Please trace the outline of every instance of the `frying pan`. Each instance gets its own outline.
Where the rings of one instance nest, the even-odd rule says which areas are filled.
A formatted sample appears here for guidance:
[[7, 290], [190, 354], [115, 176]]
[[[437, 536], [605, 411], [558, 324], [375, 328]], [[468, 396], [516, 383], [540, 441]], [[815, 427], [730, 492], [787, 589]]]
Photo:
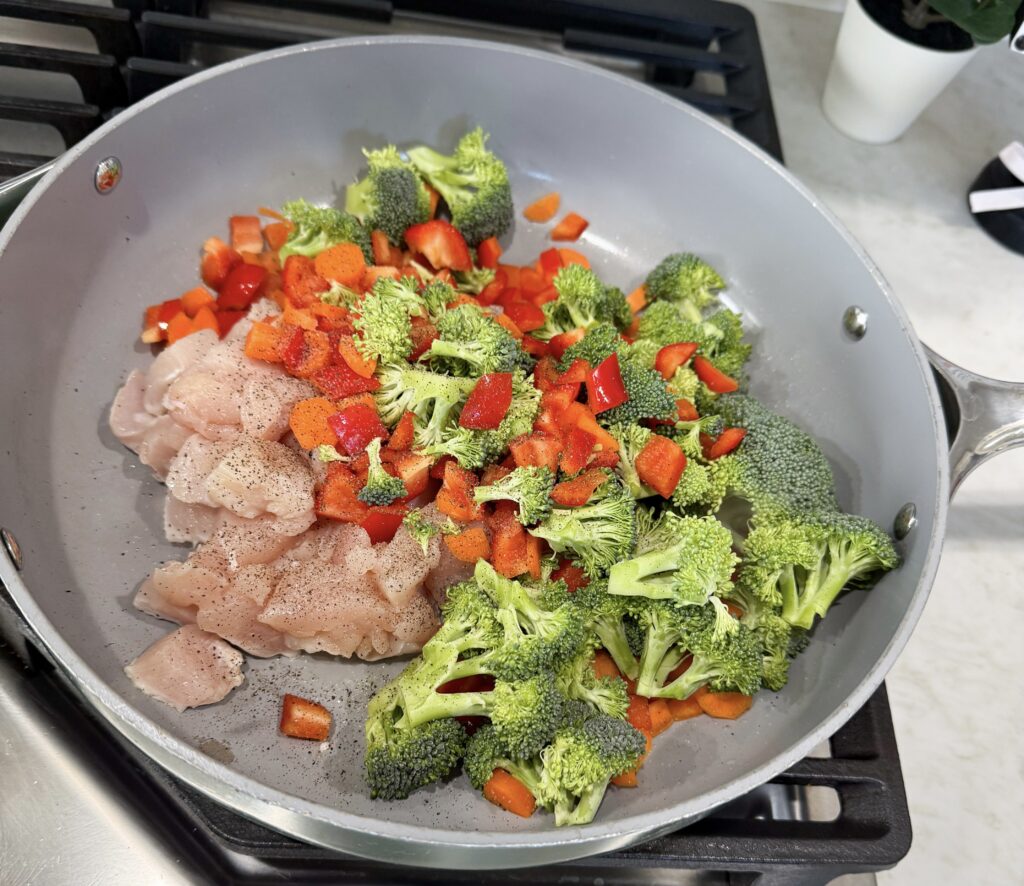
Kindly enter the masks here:
[[[312, 843], [396, 863], [459, 868], [534, 866], [616, 849], [687, 823], [774, 776], [836, 730], [878, 687], [920, 615], [937, 567], [950, 491], [975, 464], [997, 450], [1024, 442], [1024, 395], [1019, 387], [989, 382], [934, 357], [950, 411], [944, 414], [932, 368], [902, 309], [865, 253], [811, 194], [766, 155], [704, 115], [633, 81], [551, 55], [474, 41], [417, 37], [329, 41], [254, 56], [195, 77], [133, 106], [62, 157], [15, 213], [0, 239], [2, 404], [0, 510], [9, 556], [0, 556], [0, 576], [36, 641], [108, 722], [176, 776], [244, 815]], [[132, 591], [158, 561], [185, 556], [161, 537], [162, 488], [107, 431], [107, 409], [122, 378], [152, 358], [136, 341], [141, 307], [193, 285], [199, 242], [224, 227], [226, 216], [298, 197], [334, 200], [363, 164], [360, 146], [425, 143], [446, 149], [471, 125], [482, 125], [507, 163], [520, 204], [551, 189], [593, 222], [582, 243], [600, 276], [629, 290], [665, 253], [682, 248], [703, 255], [725, 274], [730, 302], [744, 311], [755, 344], [752, 392], [814, 433], [833, 463], [843, 507], [900, 529], [903, 565], [868, 594], [850, 594], [833, 608], [780, 694], [759, 694], [752, 711], [735, 724], [701, 718], [668, 731], [646, 765], [641, 790], [611, 791], [594, 823], [560, 830], [543, 814], [522, 822], [483, 802], [462, 776], [396, 803], [370, 801], [361, 774], [363, 713], [367, 696], [400, 668], [400, 662], [369, 664], [313, 656], [248, 663], [246, 683], [222, 704], [180, 714], [134, 690], [121, 668], [170, 627], [131, 608]], [[276, 735], [279, 696], [288, 690], [324, 701], [335, 713], [330, 752]], [[543, 233], [520, 222], [509, 240], [511, 261], [524, 261], [542, 249]], [[109, 156], [120, 160], [121, 180], [104, 194], [95, 185], [97, 167]], [[957, 432], [950, 467], [946, 419]]]

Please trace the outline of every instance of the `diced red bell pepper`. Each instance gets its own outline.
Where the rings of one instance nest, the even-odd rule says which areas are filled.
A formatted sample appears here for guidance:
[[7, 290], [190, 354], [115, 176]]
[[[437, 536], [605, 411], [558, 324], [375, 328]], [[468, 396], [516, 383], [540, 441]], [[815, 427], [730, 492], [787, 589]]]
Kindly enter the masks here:
[[559, 437], [563, 434], [560, 426], [558, 413], [552, 409], [541, 408], [533, 424], [532, 430]]
[[550, 351], [556, 360], [560, 360], [567, 349], [581, 340], [585, 334], [585, 330], [581, 327], [570, 331], [556, 335], [550, 339], [549, 344]]
[[619, 448], [618, 440], [599, 425], [593, 413], [587, 405], [576, 402], [570, 404], [562, 413], [560, 420], [563, 431], [567, 433], [570, 428], [577, 427], [587, 431], [595, 436], [598, 445], [605, 449], [617, 452]]
[[534, 368], [534, 383], [535, 387], [543, 392], [552, 388], [556, 385], [559, 374], [557, 368], [556, 360], [550, 356], [544, 356], [539, 359]]
[[408, 501], [423, 493], [427, 490], [430, 479], [429, 473], [432, 462], [432, 457], [410, 452], [397, 452], [393, 464], [395, 471], [395, 475], [401, 479], [407, 490], [407, 495], [404, 500]]
[[526, 353], [536, 358], [540, 358], [547, 355], [550, 349], [548, 343], [539, 340], [529, 335], [524, 335], [521, 341], [521, 346]]
[[444, 455], [437, 462], [432, 465], [429, 472], [430, 477], [437, 480], [443, 480], [447, 464], [456, 460], [452, 456]]
[[297, 327], [283, 346], [282, 359], [288, 373], [299, 378], [311, 378], [330, 366], [332, 354], [329, 336], [318, 330], [304, 330]]
[[541, 307], [548, 302], [555, 301], [559, 297], [557, 289], [552, 285], [548, 285], [543, 289], [529, 297], [528, 301], [537, 307]]
[[671, 497], [686, 467], [686, 457], [681, 448], [674, 441], [653, 433], [649, 440], [635, 460], [634, 466], [641, 481], [667, 499]]
[[617, 354], [613, 353], [589, 373], [586, 381], [588, 400], [588, 405], [592, 411], [596, 415], [625, 403], [629, 398], [623, 382]]
[[495, 237], [489, 237], [482, 241], [477, 247], [477, 255], [480, 266], [485, 268], [496, 269], [503, 251], [499, 243]]
[[608, 476], [606, 472], [600, 469], [590, 469], [575, 478], [557, 483], [552, 490], [551, 497], [554, 502], [563, 507], [580, 507], [586, 504], [595, 491], [608, 481]]
[[265, 268], [254, 264], [240, 263], [229, 272], [221, 285], [217, 299], [218, 309], [227, 310], [246, 310], [262, 293], [268, 274]]
[[543, 291], [548, 285], [549, 281], [538, 271], [531, 267], [523, 267], [520, 271], [518, 287], [521, 292], [524, 299], [532, 301], [533, 297]]
[[528, 536], [517, 516], [518, 506], [513, 502], [506, 500], [500, 500], [495, 503], [493, 511], [487, 518], [487, 523], [491, 533], [491, 556], [492, 564], [498, 573], [508, 578], [514, 578], [529, 571]]
[[551, 280], [563, 266], [563, 260], [561, 254], [557, 248], [552, 247], [542, 252], [539, 257], [538, 263], [542, 274], [547, 280]]
[[511, 473], [513, 469], [500, 464], [495, 463], [487, 466], [482, 472], [480, 480], [480, 484], [484, 486], [492, 485], [498, 481]]
[[241, 255], [217, 237], [211, 237], [204, 242], [201, 264], [201, 277], [208, 286], [218, 291], [229, 273], [234, 267], [242, 262]]
[[680, 366], [684, 365], [696, 352], [699, 346], [696, 342], [679, 342], [662, 347], [656, 356], [654, 368], [667, 380], [672, 378]]
[[525, 334], [506, 313], [502, 312], [494, 315], [494, 320], [511, 334], [517, 341], [521, 341]]
[[679, 421], [695, 421], [700, 418], [699, 414], [694, 404], [686, 398], [676, 400], [677, 412]]
[[507, 303], [504, 307], [504, 312], [524, 334], [545, 326], [546, 318], [542, 310], [537, 306], [526, 301], [514, 301]]
[[707, 451], [707, 456], [708, 460], [713, 460], [732, 452], [740, 443], [746, 435], [747, 431], [742, 428], [735, 428], [731, 427], [725, 429], [714, 442]]
[[581, 384], [586, 382], [591, 371], [591, 366], [586, 360], [579, 358], [575, 358], [567, 370], [559, 375], [556, 381], [557, 385]]
[[495, 304], [505, 291], [504, 283], [499, 282], [497, 278], [490, 283], [481, 291], [477, 297], [478, 302], [485, 307]]
[[435, 500], [435, 504], [439, 511], [457, 521], [465, 523], [479, 518], [481, 510], [474, 500], [473, 491], [478, 484], [478, 479], [474, 473], [462, 468], [454, 460], [448, 462], [445, 466], [443, 484]]
[[247, 311], [241, 310], [218, 310], [215, 315], [217, 320], [219, 337], [224, 338], [237, 322], [247, 315]]
[[387, 431], [375, 410], [364, 404], [355, 404], [327, 418], [328, 424], [338, 437], [340, 447], [351, 457], [363, 452], [371, 441], [376, 438], [386, 439]]
[[262, 253], [264, 245], [260, 218], [256, 216], [232, 216], [229, 220], [229, 228], [232, 247], [239, 252]]
[[563, 412], [577, 399], [581, 386], [577, 384], [559, 384], [543, 392], [541, 399], [541, 410], [551, 409], [556, 414]]
[[480, 377], [470, 394], [460, 416], [459, 423], [461, 427], [474, 430], [488, 430], [497, 428], [508, 412], [513, 398], [513, 385], [511, 373], [488, 373]]
[[407, 506], [399, 504], [390, 504], [392, 505], [370, 507], [359, 524], [367, 533], [372, 544], [390, 542], [401, 525], [408, 511]]
[[597, 467], [614, 468], [619, 464], [620, 456], [618, 452], [606, 449], [602, 449], [593, 453], [588, 463], [588, 467]]
[[170, 322], [175, 316], [183, 311], [183, 304], [181, 298], [174, 298], [146, 308], [143, 322], [142, 341], [148, 344], [154, 344], [167, 339], [167, 329]]
[[286, 297], [295, 307], [303, 308], [318, 300], [318, 294], [327, 291], [330, 287], [328, 282], [316, 272], [314, 261], [306, 256], [292, 254], [287, 256], [282, 271], [282, 288]]
[[469, 249], [461, 233], [447, 221], [436, 219], [424, 223], [411, 226], [405, 231], [405, 240], [412, 250], [423, 255], [434, 269], [448, 268], [454, 271], [469, 271], [472, 267], [472, 261]]
[[328, 465], [327, 476], [316, 497], [316, 513], [320, 517], [351, 523], [359, 523], [365, 516], [368, 509], [367, 505], [358, 499], [358, 492], [361, 487], [352, 471], [346, 466], [338, 462], [333, 462]]
[[729, 393], [737, 390], [739, 386], [737, 381], [719, 370], [707, 359], [702, 356], [696, 356], [693, 361], [693, 368], [699, 379], [714, 393]]
[[571, 562], [567, 560], [562, 560], [559, 566], [551, 575], [551, 581], [564, 581], [569, 591], [574, 592], [589, 585], [590, 579], [582, 569]]
[[563, 443], [561, 438], [540, 432], [536, 432], [513, 439], [509, 445], [510, 451], [517, 467], [526, 466], [548, 467], [553, 471], [557, 470], [561, 451]]
[[380, 382], [375, 378], [365, 378], [357, 374], [343, 361], [339, 361], [320, 370], [311, 376], [310, 380], [322, 394], [334, 400], [340, 400], [353, 395], [377, 390], [380, 386]]
[[572, 428], [565, 437], [565, 448], [560, 457], [560, 467], [564, 474], [573, 475], [584, 469], [587, 465], [596, 442], [595, 435], [579, 428]]
[[414, 416], [412, 412], [405, 411], [392, 433], [387, 445], [390, 450], [406, 451], [411, 449], [414, 441]]
[[470, 692], [484, 692], [494, 690], [496, 680], [492, 675], [479, 674], [452, 680], [439, 686], [436, 691], [441, 694], [448, 694]]

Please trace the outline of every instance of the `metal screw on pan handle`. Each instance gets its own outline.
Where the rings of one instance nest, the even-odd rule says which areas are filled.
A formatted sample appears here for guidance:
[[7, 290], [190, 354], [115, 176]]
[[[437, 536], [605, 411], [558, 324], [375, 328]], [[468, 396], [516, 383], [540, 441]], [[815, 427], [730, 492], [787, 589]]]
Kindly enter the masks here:
[[992, 379], [971, 372], [947, 360], [926, 347], [926, 351], [932, 366], [945, 382], [955, 398], [959, 414], [958, 424], [950, 446], [950, 496], [954, 495], [960, 484], [972, 470], [990, 458], [1009, 449], [1024, 445], [1024, 383], [1015, 383]]

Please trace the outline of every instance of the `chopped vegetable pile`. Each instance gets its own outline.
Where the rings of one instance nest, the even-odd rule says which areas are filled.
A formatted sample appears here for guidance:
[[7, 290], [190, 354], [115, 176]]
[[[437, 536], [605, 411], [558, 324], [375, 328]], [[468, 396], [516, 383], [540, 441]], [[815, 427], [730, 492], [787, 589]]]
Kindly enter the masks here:
[[[319, 520], [358, 524], [377, 542], [389, 541], [402, 524], [425, 549], [436, 539], [473, 574], [448, 589], [441, 627], [414, 660], [370, 701], [366, 726], [366, 774], [372, 796], [396, 801], [462, 767], [486, 798], [521, 817], [546, 808], [559, 826], [591, 822], [609, 786], [635, 787], [654, 738], [673, 722], [704, 714], [730, 720], [746, 712], [760, 688], [779, 691], [813, 627], [845, 589], [868, 587], [899, 562], [891, 539], [871, 521], [839, 510], [830, 466], [814, 439], [745, 393], [749, 352], [739, 315], [719, 302], [725, 279], [699, 256], [669, 254], [629, 296], [597, 275], [581, 252], [556, 245], [525, 266], [503, 263], [500, 239], [512, 228], [513, 208], [508, 172], [479, 129], [464, 136], [450, 156], [428, 148], [367, 150], [367, 174], [348, 188], [344, 211], [295, 200], [263, 227], [255, 215], [232, 218], [230, 246], [213, 237], [204, 246], [203, 286], [146, 311], [143, 341], [173, 341], [202, 328], [226, 332], [260, 296], [275, 301], [281, 313], [254, 323], [245, 343], [248, 358], [278, 364], [319, 391], [295, 406], [289, 424], [298, 444], [325, 465], [315, 504]], [[534, 200], [523, 214], [531, 225], [556, 221], [562, 197], [551, 192]], [[589, 222], [570, 210], [548, 232], [554, 241], [576, 241]], [[330, 718], [299, 711], [325, 733]]]

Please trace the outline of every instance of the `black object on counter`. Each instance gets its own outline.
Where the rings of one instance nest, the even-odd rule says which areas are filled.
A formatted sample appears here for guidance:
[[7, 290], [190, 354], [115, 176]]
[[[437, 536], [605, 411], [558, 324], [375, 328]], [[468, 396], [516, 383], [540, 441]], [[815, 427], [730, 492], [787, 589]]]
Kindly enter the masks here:
[[[994, 239], [1012, 251], [1024, 255], [1024, 208], [1008, 210], [973, 213], [974, 221]], [[1024, 187], [1024, 182], [1020, 181], [1003, 163], [997, 156], [986, 166], [972, 184], [968, 193], [1006, 188], [1017, 188]]]

